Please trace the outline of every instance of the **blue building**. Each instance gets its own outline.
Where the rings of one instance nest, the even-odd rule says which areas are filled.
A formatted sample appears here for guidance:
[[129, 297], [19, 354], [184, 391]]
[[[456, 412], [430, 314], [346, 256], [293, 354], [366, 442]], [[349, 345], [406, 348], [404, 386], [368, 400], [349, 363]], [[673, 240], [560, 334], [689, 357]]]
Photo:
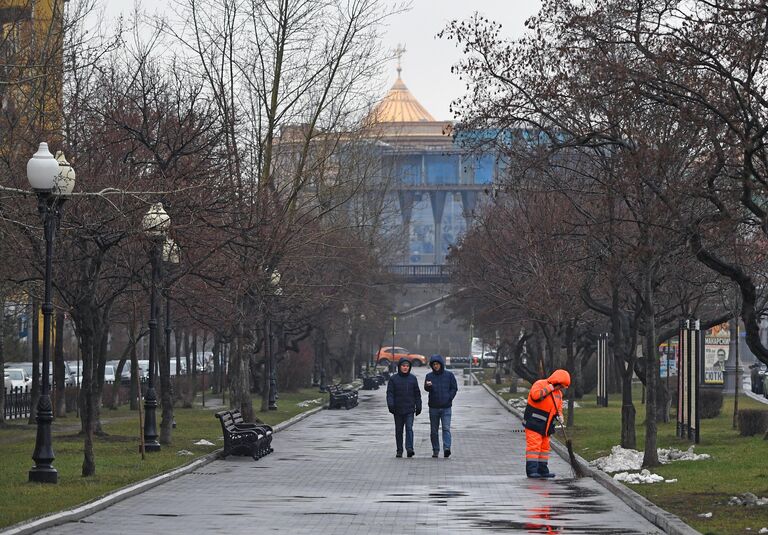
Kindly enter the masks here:
[[481, 196], [497, 176], [498, 166], [495, 156], [472, 151], [466, 136], [452, 136], [453, 124], [448, 121], [437, 121], [414, 97], [401, 79], [398, 66], [398, 78], [385, 97], [381, 100], [368, 117], [371, 132], [378, 138], [384, 172], [393, 178], [393, 189], [396, 193], [399, 216], [405, 237], [400, 264], [424, 265], [444, 264], [449, 246], [454, 245], [470, 223]]

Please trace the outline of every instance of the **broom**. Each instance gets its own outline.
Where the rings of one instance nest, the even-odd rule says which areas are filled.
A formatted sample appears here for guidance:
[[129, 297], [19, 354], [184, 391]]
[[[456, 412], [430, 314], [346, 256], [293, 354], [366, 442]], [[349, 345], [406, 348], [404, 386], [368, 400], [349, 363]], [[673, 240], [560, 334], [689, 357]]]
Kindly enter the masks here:
[[557, 419], [564, 438], [569, 457], [569, 462], [571, 466], [574, 477], [578, 479], [579, 478], [585, 477], [586, 473], [581, 465], [578, 461], [573, 450], [573, 445], [571, 440], [569, 439], [565, 430], [565, 425], [558, 419]]

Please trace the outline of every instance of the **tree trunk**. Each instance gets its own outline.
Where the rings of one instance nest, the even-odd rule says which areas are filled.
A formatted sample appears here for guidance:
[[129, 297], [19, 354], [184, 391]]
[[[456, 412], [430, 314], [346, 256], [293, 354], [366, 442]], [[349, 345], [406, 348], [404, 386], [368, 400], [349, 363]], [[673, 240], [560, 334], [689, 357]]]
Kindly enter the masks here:
[[172, 384], [170, 370], [170, 354], [167, 349], [164, 337], [158, 337], [158, 348], [156, 355], [159, 364], [160, 378], [160, 400], [162, 417], [160, 427], [159, 442], [163, 445], [170, 445], [172, 442], [172, 428], [174, 419], [173, 402], [173, 398], [174, 394]]
[[198, 356], [197, 354], [198, 350], [198, 334], [197, 329], [193, 328], [192, 331], [192, 359], [191, 368], [187, 368], [191, 383], [189, 406], [191, 407], [197, 393], [197, 378]]
[[621, 447], [627, 449], [636, 449], [637, 446], [635, 426], [636, 412], [633, 402], [632, 395], [632, 374], [630, 366], [630, 371], [622, 375], [622, 397], [621, 440]]
[[268, 412], [269, 402], [270, 380], [271, 374], [271, 366], [273, 361], [270, 357], [270, 352], [273, 350], [272, 345], [272, 336], [270, 330], [269, 321], [265, 319], [264, 326], [264, 351], [262, 383], [260, 411], [263, 412]]
[[212, 393], [216, 394], [220, 392], [221, 359], [221, 339], [219, 335], [215, 333], [212, 353], [213, 351], [213, 372], [211, 380]]
[[248, 352], [249, 345], [245, 344], [243, 336], [237, 336], [234, 340], [234, 350], [230, 357], [231, 366], [230, 383], [231, 396], [230, 405], [233, 408], [238, 408], [246, 421], [253, 421], [254, 415], [250, 390], [250, 379], [249, 366], [250, 356]]
[[657, 413], [656, 408], [659, 377], [658, 352], [656, 344], [655, 319], [655, 308], [653, 300], [653, 278], [652, 269], [649, 267], [645, 277], [644, 292], [646, 323], [645, 342], [646, 376], [647, 397], [646, 402], [646, 428], [643, 467], [648, 468], [654, 467], [659, 465], [657, 446], [657, 427], [656, 423]]
[[568, 321], [566, 328], [565, 342], [566, 346], [566, 368], [571, 376], [571, 383], [567, 391], [568, 409], [566, 425], [569, 428], [573, 427], [575, 420], [574, 402], [576, 389], [577, 386], [575, 381], [576, 377], [575, 370], [576, 367], [574, 351], [574, 322]]
[[[182, 356], [182, 352], [184, 345], [185, 334], [184, 330], [180, 329], [174, 329], [173, 333], [174, 341], [174, 355], [176, 366], [177, 373], [181, 368]], [[177, 381], [177, 388], [181, 388], [181, 386]]]
[[[5, 292], [0, 292], [0, 370], [4, 370], [5, 358], [5, 346], [4, 342], [5, 338], [5, 303], [6, 301]], [[5, 420], [4, 415], [5, 401], [5, 385], [0, 390], [0, 427], [4, 426]]]
[[103, 321], [99, 323], [97, 352], [94, 356], [94, 370], [95, 374], [92, 386], [92, 394], [94, 397], [94, 411], [95, 415], [94, 422], [94, 432], [101, 437], [107, 434], [104, 430], [100, 419], [105, 372], [109, 334], [109, 324]]
[[734, 371], [736, 375], [734, 386], [734, 406], [732, 422], [732, 428], [737, 430], [737, 421], [739, 409], [739, 396], [742, 379], [740, 371], [740, 364], [739, 359], [740, 355], [739, 344], [739, 320], [737, 318], [731, 320], [730, 333], [731, 331], [731, 338], [736, 340], [732, 343], [735, 353], [735, 369]]
[[64, 365], [64, 321], [65, 316], [63, 311], [58, 311], [55, 316], [55, 330], [53, 360], [54, 382], [54, 413], [57, 418], [61, 418], [66, 417], [66, 400], [65, 396], [66, 376]]
[[84, 437], [84, 457], [82, 467], [82, 476], [87, 477], [95, 475], [96, 469], [93, 439], [96, 418], [95, 401], [93, 393], [95, 354], [93, 330], [94, 321], [92, 315], [79, 318], [77, 323], [79, 334], [83, 367], [82, 380], [79, 398], [81, 426]]

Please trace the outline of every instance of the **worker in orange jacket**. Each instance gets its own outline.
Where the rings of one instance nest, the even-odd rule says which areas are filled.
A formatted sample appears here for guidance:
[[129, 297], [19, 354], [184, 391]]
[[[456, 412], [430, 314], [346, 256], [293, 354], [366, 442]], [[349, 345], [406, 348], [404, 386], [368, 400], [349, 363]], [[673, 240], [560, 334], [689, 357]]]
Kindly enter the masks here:
[[526, 473], [529, 478], [551, 478], [556, 476], [548, 470], [548, 463], [550, 448], [550, 435], [555, 431], [555, 418], [559, 417], [562, 421], [562, 407], [563, 399], [562, 390], [570, 386], [570, 374], [565, 370], [559, 369], [554, 371], [550, 377], [535, 382], [530, 390], [523, 418], [523, 424], [526, 436]]

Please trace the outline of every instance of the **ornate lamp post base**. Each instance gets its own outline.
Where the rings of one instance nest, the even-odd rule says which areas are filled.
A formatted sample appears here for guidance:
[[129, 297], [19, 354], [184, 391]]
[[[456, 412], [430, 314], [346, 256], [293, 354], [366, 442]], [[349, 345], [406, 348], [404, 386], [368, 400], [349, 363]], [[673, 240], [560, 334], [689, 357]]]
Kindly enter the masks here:
[[157, 439], [158, 437], [156, 423], [156, 409], [158, 404], [154, 387], [149, 386], [147, 392], [144, 407], [145, 412], [144, 429], [144, 441], [143, 448], [145, 452], [155, 452], [161, 450], [161, 446]]
[[36, 418], [37, 425], [36, 446], [32, 457], [35, 462], [35, 466], [29, 470], [29, 481], [41, 483], [58, 483], [58, 471], [51, 465], [54, 459], [54, 455], [51, 444], [51, 426], [53, 418], [50, 396], [44, 394], [39, 397], [37, 417]]
[[58, 473], [56, 469], [50, 465], [35, 465], [29, 472], [29, 482], [44, 483], [49, 483], [58, 484]]

